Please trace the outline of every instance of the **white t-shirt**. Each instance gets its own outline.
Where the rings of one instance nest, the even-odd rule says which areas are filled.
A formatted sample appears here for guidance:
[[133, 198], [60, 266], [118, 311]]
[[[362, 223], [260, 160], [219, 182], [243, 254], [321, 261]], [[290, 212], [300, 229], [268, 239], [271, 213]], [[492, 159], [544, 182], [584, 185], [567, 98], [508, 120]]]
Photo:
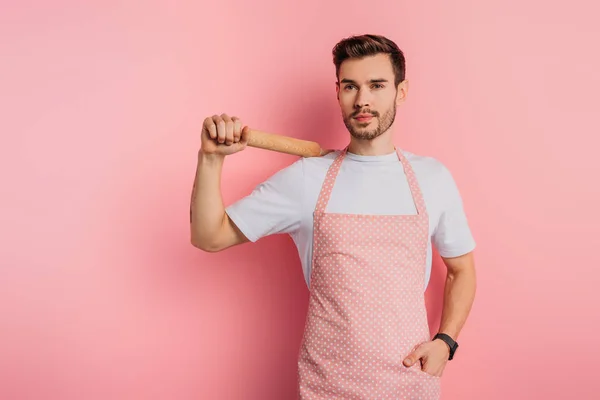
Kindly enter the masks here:
[[[280, 234], [289, 234], [296, 245], [300, 258], [306, 284], [309, 288], [312, 262], [313, 214], [320, 191], [328, 169], [340, 152], [336, 151], [321, 157], [301, 158], [289, 166], [277, 172], [259, 185], [248, 195], [226, 208], [227, 214], [250, 241], [254, 242], [267, 235]], [[416, 214], [416, 209], [403, 168], [395, 152], [380, 156], [364, 156], [346, 152], [325, 212], [355, 214]], [[441, 257], [453, 257], [463, 255], [473, 250], [476, 246], [467, 221], [459, 191], [448, 169], [438, 160], [401, 150], [413, 168], [423, 195], [429, 218], [429, 241], [426, 270], [425, 289], [430, 279], [433, 243]]]

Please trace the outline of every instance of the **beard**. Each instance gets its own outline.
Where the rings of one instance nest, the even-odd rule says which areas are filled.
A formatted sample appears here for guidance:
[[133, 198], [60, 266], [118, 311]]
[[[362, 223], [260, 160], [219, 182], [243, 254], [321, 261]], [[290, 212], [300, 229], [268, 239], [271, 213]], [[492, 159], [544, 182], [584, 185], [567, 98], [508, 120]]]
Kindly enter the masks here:
[[[345, 125], [352, 137], [361, 140], [373, 140], [388, 130], [394, 122], [396, 114], [396, 104], [395, 101], [392, 107], [384, 113], [382, 118], [378, 112], [367, 109], [358, 110], [349, 115], [342, 116]], [[376, 119], [377, 125], [369, 129], [366, 128], [375, 121], [372, 121], [366, 123], [361, 123], [353, 119], [358, 114], [370, 114]]]

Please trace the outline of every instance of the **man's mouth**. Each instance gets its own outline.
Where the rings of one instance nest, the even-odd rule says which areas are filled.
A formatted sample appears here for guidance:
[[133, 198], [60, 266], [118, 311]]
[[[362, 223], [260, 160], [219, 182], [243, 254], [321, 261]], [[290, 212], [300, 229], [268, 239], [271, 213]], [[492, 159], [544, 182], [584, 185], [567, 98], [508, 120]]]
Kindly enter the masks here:
[[368, 122], [374, 117], [373, 114], [359, 114], [354, 117], [358, 122]]

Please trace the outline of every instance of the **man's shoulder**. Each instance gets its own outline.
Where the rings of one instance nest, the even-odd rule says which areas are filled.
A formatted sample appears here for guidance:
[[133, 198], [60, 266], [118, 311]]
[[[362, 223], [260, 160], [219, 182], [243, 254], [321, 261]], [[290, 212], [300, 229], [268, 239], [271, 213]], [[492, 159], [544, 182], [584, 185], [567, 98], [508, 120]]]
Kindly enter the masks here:
[[324, 166], [328, 166], [332, 164], [332, 163], [341, 152], [341, 150], [332, 150], [326, 154], [321, 156], [311, 157], [302, 158], [302, 161], [307, 165]]
[[403, 153], [415, 172], [419, 177], [430, 179], [446, 179], [449, 173], [449, 170], [443, 162], [437, 158], [429, 155], [418, 154], [407, 150], [402, 150]]
[[295, 162], [296, 168], [300, 168], [309, 173], [318, 171], [327, 170], [331, 165], [335, 159], [340, 153], [340, 150], [334, 150], [322, 156], [310, 157], [303, 157]]
[[414, 171], [426, 197], [437, 202], [440, 201], [447, 205], [457, 204], [460, 200], [460, 191], [452, 173], [445, 163], [434, 157], [430, 156], [426, 156], [405, 152], [405, 156], [413, 166]]
[[308, 176], [318, 175], [320, 171], [326, 171], [335, 159], [339, 151], [335, 151], [322, 156], [312, 157], [300, 157], [289, 164], [274, 171], [269, 177], [269, 181], [296, 180]]

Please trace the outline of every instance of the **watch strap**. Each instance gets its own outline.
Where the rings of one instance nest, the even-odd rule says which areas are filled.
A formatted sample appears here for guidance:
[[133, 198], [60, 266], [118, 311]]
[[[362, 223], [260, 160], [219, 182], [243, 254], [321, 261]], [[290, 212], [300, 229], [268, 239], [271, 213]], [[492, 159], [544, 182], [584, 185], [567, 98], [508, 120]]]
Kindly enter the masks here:
[[445, 342], [448, 346], [450, 351], [448, 360], [452, 360], [456, 351], [458, 347], [458, 343], [448, 335], [443, 333], [438, 333], [434, 336], [434, 340], [439, 339]]

